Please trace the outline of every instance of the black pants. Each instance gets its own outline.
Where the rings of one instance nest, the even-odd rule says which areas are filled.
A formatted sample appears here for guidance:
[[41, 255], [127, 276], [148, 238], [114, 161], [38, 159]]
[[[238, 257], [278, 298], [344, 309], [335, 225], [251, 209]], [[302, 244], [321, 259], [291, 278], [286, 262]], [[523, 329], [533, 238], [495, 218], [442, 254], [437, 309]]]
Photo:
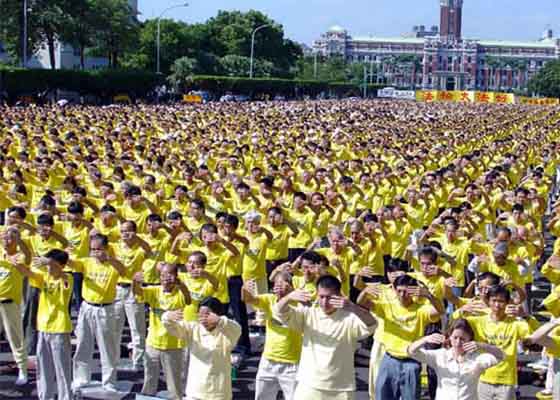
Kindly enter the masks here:
[[[437, 388], [437, 375], [434, 369], [427, 367], [428, 385], [428, 390], [430, 399], [433, 400], [435, 399]], [[434, 333], [441, 333], [441, 320], [440, 322], [429, 324], [425, 329], [425, 337]], [[441, 345], [427, 344], [425, 346], [426, 349], [436, 349], [441, 348]]]
[[24, 311], [23, 323], [24, 335], [28, 348], [28, 355], [35, 355], [37, 346], [38, 338], [37, 325], [36, 325], [40, 291], [40, 289], [30, 286], [28, 288]]
[[74, 308], [79, 314], [79, 310], [83, 299], [82, 300], [82, 296], [83, 274], [74, 272], [73, 274], [72, 272], [73, 278], [73, 295], [72, 293], [73, 298], [70, 304], [74, 303]]
[[234, 320], [239, 323], [242, 329], [241, 335], [236, 346], [233, 351], [233, 352], [249, 356], [251, 349], [251, 345], [249, 335], [248, 319], [246, 305], [241, 299], [241, 291], [243, 283], [241, 276], [233, 276], [228, 279], [228, 289], [230, 301], [229, 306], [229, 313]]

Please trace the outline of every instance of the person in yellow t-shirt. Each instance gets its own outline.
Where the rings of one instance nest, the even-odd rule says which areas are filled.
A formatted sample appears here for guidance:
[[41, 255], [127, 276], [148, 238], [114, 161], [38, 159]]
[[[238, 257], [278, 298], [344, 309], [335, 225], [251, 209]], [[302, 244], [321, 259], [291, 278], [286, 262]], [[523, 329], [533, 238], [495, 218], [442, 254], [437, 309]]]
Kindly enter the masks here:
[[[63, 270], [69, 259], [68, 253], [58, 249], [52, 249], [43, 256], [35, 259], [29, 277], [30, 285], [40, 290], [39, 305], [37, 316], [37, 328], [39, 332], [37, 348], [37, 363], [38, 375], [37, 386], [39, 398], [50, 399], [56, 397], [61, 400], [72, 400], [72, 375], [71, 340], [72, 324], [69, 309], [73, 286], [73, 275]], [[46, 271], [42, 267], [47, 266]]]
[[264, 312], [266, 324], [266, 338], [263, 352], [259, 364], [256, 377], [255, 400], [262, 400], [275, 399], [281, 390], [285, 399], [292, 399], [296, 385], [297, 366], [300, 358], [302, 343], [302, 336], [301, 332], [294, 331], [275, 319], [272, 314], [273, 306], [281, 299], [293, 290], [291, 274], [285, 272], [279, 272], [274, 279], [274, 294], [255, 294], [256, 286], [255, 281], [246, 281], [242, 289], [242, 301]]
[[117, 346], [116, 350], [120, 355], [122, 334], [126, 319], [130, 328], [132, 348], [132, 368], [135, 372], [141, 370], [143, 364], [145, 348], [146, 328], [146, 320], [144, 303], [136, 299], [132, 291], [132, 277], [138, 272], [142, 271], [142, 266], [146, 255], [152, 251], [149, 245], [137, 235], [137, 227], [134, 221], [125, 221], [120, 224], [120, 230], [121, 240], [113, 245], [113, 250], [117, 259], [122, 263], [126, 270], [126, 274], [119, 277], [117, 284], [117, 293], [114, 307], [117, 328], [116, 330], [117, 338]]
[[[67, 207], [67, 213], [61, 216], [62, 221], [62, 230], [64, 238], [70, 243], [68, 249], [71, 259], [80, 259], [88, 256], [89, 251], [88, 246], [90, 232], [93, 228], [92, 224], [84, 218], [84, 208], [82, 204], [73, 200]], [[82, 297], [82, 282], [81, 275], [77, 274], [74, 277], [73, 302], [78, 305], [78, 312]]]
[[270, 277], [270, 275], [275, 268], [287, 260], [289, 255], [288, 244], [291, 236], [295, 236], [299, 234], [299, 228], [289, 220], [283, 217], [282, 209], [278, 207], [271, 207], [267, 212], [267, 222], [266, 229], [272, 233], [273, 239], [268, 244], [266, 254], [266, 263], [267, 277]]
[[523, 307], [516, 305], [510, 304], [510, 292], [504, 287], [499, 285], [491, 287], [488, 291], [490, 313], [485, 315], [465, 318], [473, 328], [476, 340], [480, 340], [496, 346], [504, 352], [505, 358], [501, 363], [487, 370], [482, 374], [478, 390], [479, 398], [484, 399], [510, 400], [515, 397], [515, 391], [518, 380], [517, 373], [517, 367], [518, 343], [529, 337], [533, 329], [527, 321], [518, 319], [519, 312], [523, 312]]
[[[423, 336], [426, 328], [429, 324], [438, 321], [444, 313], [444, 308], [442, 302], [434, 297], [425, 286], [410, 276], [404, 275], [396, 278], [393, 283], [393, 289], [397, 296], [397, 301], [387, 302], [373, 299], [361, 303], [368, 305], [375, 316], [383, 321], [383, 334], [379, 339], [385, 347], [386, 353], [381, 362], [375, 385], [375, 399], [401, 398], [403, 400], [414, 400], [420, 398], [420, 364], [408, 358], [407, 347], [413, 342]], [[428, 304], [416, 299], [423, 298], [428, 299]], [[375, 286], [368, 286], [365, 291], [373, 290]]]
[[307, 202], [308, 203], [306, 194], [302, 192], [295, 192], [293, 208], [289, 209], [287, 213], [287, 217], [299, 230], [298, 234], [290, 236], [288, 242], [288, 261], [292, 262], [302, 254], [310, 244], [312, 241], [312, 236], [313, 227], [317, 220], [317, 214], [307, 207]]
[[189, 399], [214, 400], [232, 400], [231, 357], [231, 352], [241, 333], [241, 327], [234, 321], [226, 318], [223, 304], [217, 298], [207, 297], [200, 302], [197, 322], [188, 322], [184, 320], [183, 311], [168, 311], [163, 314], [162, 319], [165, 329], [172, 335], [189, 343], [190, 357], [186, 391]]
[[15, 383], [18, 386], [24, 385], [28, 382], [27, 365], [27, 360], [28, 354], [25, 344], [20, 306], [22, 299], [23, 282], [24, 276], [28, 275], [28, 269], [25, 265], [25, 257], [20, 249], [24, 246], [19, 235], [19, 231], [14, 228], [10, 228], [1, 234], [2, 246], [0, 250], [0, 330], [4, 330], [14, 358], [19, 370], [18, 377]]
[[142, 287], [143, 276], [142, 272], [135, 273], [132, 285], [134, 294], [138, 299], [143, 299], [150, 308], [149, 319], [149, 326], [145, 358], [144, 382], [141, 392], [146, 395], [154, 396], [157, 391], [160, 374], [160, 365], [162, 366], [165, 376], [167, 388], [171, 394], [173, 400], [182, 400], [184, 392], [182, 380], [183, 360], [183, 355], [186, 342], [168, 333], [162, 322], [162, 316], [166, 311], [181, 310], [191, 302], [190, 292], [178, 277], [178, 270], [175, 264], [159, 263], [160, 285], [146, 287]]
[[[28, 238], [29, 246], [34, 256], [41, 256], [45, 254], [49, 251], [56, 248], [68, 248], [69, 242], [63, 236], [55, 231], [55, 221], [53, 216], [44, 212], [37, 217], [37, 226], [33, 235]], [[35, 287], [30, 287], [27, 293], [24, 310], [24, 327], [29, 354], [34, 356], [36, 349], [38, 336], [35, 322], [37, 318], [37, 314], [39, 297], [39, 292]]]
[[[552, 385], [552, 399], [556, 399], [560, 398], [560, 380], [558, 379], [560, 376], [560, 318], [554, 318], [549, 322], [542, 325], [522, 342], [527, 346], [537, 344], [542, 345], [545, 349], [547, 354], [554, 358], [551, 369], [547, 372], [552, 374], [554, 378]], [[548, 378], [547, 380], [547, 390], [548, 388]], [[541, 391], [542, 394], [545, 391]]]
[[249, 336], [248, 316], [245, 303], [241, 301], [241, 290], [243, 285], [242, 272], [242, 261], [245, 255], [249, 240], [238, 233], [239, 221], [238, 217], [234, 215], [228, 214], [223, 217], [222, 230], [222, 234], [225, 240], [229, 242], [237, 248], [240, 254], [238, 257], [231, 258], [226, 272], [227, 276], [229, 299], [229, 309], [231, 316], [242, 328], [242, 333], [238, 343], [233, 351], [234, 358], [233, 363], [237, 368], [251, 352], [251, 344]]
[[205, 253], [198, 251], [194, 251], [189, 256], [186, 265], [186, 272], [179, 271], [178, 276], [181, 281], [189, 288], [191, 302], [185, 306], [184, 311], [185, 320], [193, 322], [197, 320], [199, 302], [205, 298], [213, 295], [218, 289], [219, 283], [217, 278], [205, 270], [207, 262]]
[[79, 260], [72, 260], [72, 265], [74, 270], [83, 274], [83, 300], [78, 317], [78, 323], [76, 328], [77, 344], [73, 362], [74, 376], [74, 388], [79, 388], [89, 384], [91, 377], [90, 366], [94, 349], [94, 339], [98, 346], [102, 369], [102, 382], [104, 389], [112, 392], [116, 391], [117, 365], [119, 354], [116, 353], [117, 341], [116, 322], [114, 306], [117, 292], [117, 284], [119, 277], [126, 275], [126, 267], [116, 259], [109, 256], [108, 237], [97, 233], [90, 238], [90, 257]]

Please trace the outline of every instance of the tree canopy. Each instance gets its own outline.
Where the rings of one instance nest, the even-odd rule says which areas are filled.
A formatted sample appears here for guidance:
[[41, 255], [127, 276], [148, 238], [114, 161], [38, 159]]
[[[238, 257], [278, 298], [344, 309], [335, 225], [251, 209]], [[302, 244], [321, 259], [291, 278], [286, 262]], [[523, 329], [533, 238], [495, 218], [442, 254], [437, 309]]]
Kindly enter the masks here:
[[560, 60], [553, 60], [555, 61], [550, 61], [535, 75], [531, 79], [528, 84], [528, 89], [529, 93], [532, 93], [547, 97], [560, 98]]

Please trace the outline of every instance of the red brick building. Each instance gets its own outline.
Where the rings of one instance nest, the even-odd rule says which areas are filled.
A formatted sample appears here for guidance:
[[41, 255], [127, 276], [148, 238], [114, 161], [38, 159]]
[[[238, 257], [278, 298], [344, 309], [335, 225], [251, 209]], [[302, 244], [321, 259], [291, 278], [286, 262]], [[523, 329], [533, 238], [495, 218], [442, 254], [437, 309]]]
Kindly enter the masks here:
[[465, 90], [485, 90], [506, 91], [524, 88], [531, 77], [550, 60], [560, 59], [560, 38], [555, 38], [551, 30], [547, 30], [539, 41], [522, 42], [469, 39], [462, 36], [462, 20], [463, 0], [440, 0], [440, 20], [439, 31], [436, 26], [427, 32], [423, 26], [413, 28], [413, 33], [396, 38], [362, 37], [351, 36], [345, 29], [337, 26], [333, 27], [313, 44], [314, 51], [325, 57], [342, 56], [349, 62], [365, 62], [376, 66], [374, 80], [396, 86], [430, 89]]

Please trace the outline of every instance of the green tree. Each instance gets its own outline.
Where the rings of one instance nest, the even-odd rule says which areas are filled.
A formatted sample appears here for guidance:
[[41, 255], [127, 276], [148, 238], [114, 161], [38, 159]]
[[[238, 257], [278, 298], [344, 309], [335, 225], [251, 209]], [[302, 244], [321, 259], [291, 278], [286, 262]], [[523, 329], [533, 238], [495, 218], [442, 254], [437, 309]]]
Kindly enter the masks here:
[[560, 98], [560, 60], [553, 60], [555, 61], [550, 61], [536, 74], [532, 77], [528, 84], [528, 88], [529, 92], [547, 97]]
[[[9, 55], [15, 63], [20, 63], [23, 57], [22, 51], [23, 49], [23, 21], [24, 21], [22, 0], [0, 0], [0, 39]], [[28, 14], [27, 55], [28, 57], [34, 53], [40, 46], [42, 38], [39, 31], [35, 27], [35, 18], [31, 5], [34, 4], [30, 1], [28, 5]]]
[[291, 67], [295, 66], [298, 57], [302, 55], [301, 47], [294, 42], [284, 37], [283, 27], [260, 12], [252, 10], [245, 13], [238, 11], [219, 11], [217, 16], [212, 18], [207, 21], [209, 43], [213, 53], [222, 58], [227, 55], [250, 56], [251, 48], [251, 38], [254, 29], [265, 24], [269, 26], [258, 31], [255, 36], [254, 50], [255, 58], [266, 60], [274, 64], [277, 74], [287, 75]]
[[186, 84], [192, 82], [194, 73], [198, 68], [197, 64], [197, 60], [192, 58], [186, 57], [181, 57], [175, 61], [171, 67], [171, 75], [169, 75], [168, 80], [173, 86], [176, 91], [182, 91]]
[[61, 37], [62, 41], [70, 44], [79, 51], [80, 57], [80, 66], [82, 70], [85, 69], [85, 53], [87, 48], [94, 45], [95, 41], [96, 33], [104, 28], [105, 21], [102, 19], [103, 12], [97, 8], [102, 5], [94, 0], [69, 0], [70, 5], [69, 9], [69, 13], [62, 30]]
[[[250, 59], [249, 57], [234, 55], [227, 55], [220, 58], [219, 61], [221, 71], [224, 75], [240, 77], [248, 76], [250, 68]], [[258, 59], [254, 59], [254, 77], [271, 77], [275, 66], [269, 61]]]
[[115, 68], [119, 67], [119, 59], [124, 53], [128, 52], [136, 45], [138, 40], [139, 26], [136, 16], [132, 16], [132, 10], [127, 0], [92, 0], [94, 6], [98, 13], [99, 22], [103, 24], [103, 29], [97, 31], [95, 41], [95, 49], [93, 54], [100, 55], [108, 57], [110, 67]]

